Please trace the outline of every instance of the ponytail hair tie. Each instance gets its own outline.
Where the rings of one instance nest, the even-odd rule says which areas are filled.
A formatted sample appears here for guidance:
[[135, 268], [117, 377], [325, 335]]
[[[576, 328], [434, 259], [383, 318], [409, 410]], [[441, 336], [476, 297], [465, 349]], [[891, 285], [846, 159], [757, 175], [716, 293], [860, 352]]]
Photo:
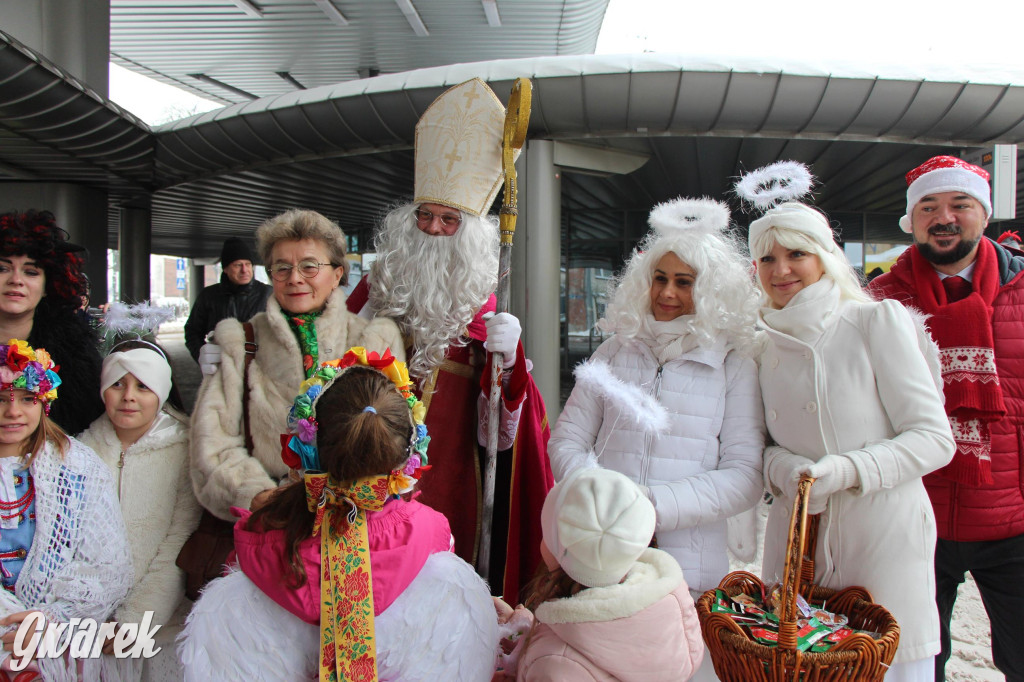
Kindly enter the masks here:
[[367, 406], [361, 411], [365, 412], [369, 412], [375, 414], [377, 414], [377, 410], [373, 407], [371, 406]]

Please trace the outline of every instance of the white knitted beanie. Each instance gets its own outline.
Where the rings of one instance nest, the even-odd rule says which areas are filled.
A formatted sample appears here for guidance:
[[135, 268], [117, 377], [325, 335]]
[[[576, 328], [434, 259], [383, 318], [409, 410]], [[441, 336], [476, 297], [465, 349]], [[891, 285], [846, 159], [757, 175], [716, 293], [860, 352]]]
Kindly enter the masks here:
[[589, 587], [603, 587], [619, 583], [649, 544], [655, 530], [655, 509], [637, 485], [620, 473], [602, 468], [582, 468], [559, 483], [549, 492], [542, 509], [541, 520], [544, 542], [565, 572], [576, 581]]

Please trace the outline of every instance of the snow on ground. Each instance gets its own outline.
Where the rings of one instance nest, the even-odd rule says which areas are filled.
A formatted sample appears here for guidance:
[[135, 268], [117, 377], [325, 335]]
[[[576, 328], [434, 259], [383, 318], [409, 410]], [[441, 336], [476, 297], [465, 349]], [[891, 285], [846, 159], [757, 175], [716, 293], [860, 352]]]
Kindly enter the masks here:
[[[1006, 679], [993, 665], [991, 653], [991, 639], [989, 621], [976, 585], [970, 575], [960, 588], [952, 620], [953, 654], [946, 668], [946, 682], [1002, 682]], [[756, 517], [745, 518], [741, 516], [730, 520], [730, 538], [734, 537], [733, 529], [751, 528], [756, 519], [757, 536], [755, 556], [749, 561], [741, 561], [734, 556], [730, 557], [730, 570], [745, 570], [760, 575], [764, 531], [770, 506], [762, 502], [758, 507]]]

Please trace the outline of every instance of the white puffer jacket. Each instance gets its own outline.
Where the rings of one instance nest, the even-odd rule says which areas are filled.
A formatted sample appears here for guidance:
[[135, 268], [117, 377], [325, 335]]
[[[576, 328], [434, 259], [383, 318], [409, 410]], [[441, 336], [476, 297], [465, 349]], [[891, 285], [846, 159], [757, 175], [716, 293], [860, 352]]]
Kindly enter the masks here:
[[596, 350], [590, 361], [606, 363], [617, 378], [655, 396], [668, 413], [670, 425], [666, 433], [648, 433], [623, 411], [621, 404], [577, 386], [572, 393], [552, 433], [548, 448], [555, 479], [560, 480], [587, 462], [589, 451], [595, 452], [601, 466], [621, 472], [648, 488], [657, 513], [656, 535], [658, 546], [676, 558], [692, 591], [699, 592], [715, 587], [728, 570], [726, 518], [755, 506], [763, 490], [761, 475], [765, 425], [755, 362], [727, 348], [723, 339], [712, 349], [698, 347], [660, 366], [652, 350], [642, 340], [615, 335]]

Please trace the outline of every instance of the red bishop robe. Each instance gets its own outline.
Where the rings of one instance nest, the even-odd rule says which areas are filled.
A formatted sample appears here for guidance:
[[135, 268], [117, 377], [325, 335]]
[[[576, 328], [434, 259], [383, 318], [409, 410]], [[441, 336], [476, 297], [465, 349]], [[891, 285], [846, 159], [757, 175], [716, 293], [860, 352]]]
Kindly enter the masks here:
[[[466, 346], [450, 346], [434, 382], [434, 391], [422, 397], [427, 410], [425, 422], [431, 439], [427, 453], [431, 469], [418, 484], [419, 501], [441, 511], [449, 520], [457, 554], [475, 566], [479, 547], [479, 527], [482, 508], [482, 480], [486, 448], [478, 445], [478, 400], [489, 379], [485, 372], [489, 358], [483, 347], [487, 332], [481, 316], [496, 309], [493, 294], [468, 325]], [[546, 448], [550, 433], [544, 401], [528, 370], [523, 348], [519, 343], [516, 362], [501, 398], [508, 414], [522, 408], [517, 432], [512, 448], [498, 452], [489, 583], [493, 593], [501, 592], [509, 603], [519, 603], [521, 588], [533, 577], [540, 561], [539, 546], [541, 541], [540, 514], [545, 497], [554, 483]], [[367, 302], [369, 290], [365, 276], [348, 297], [348, 309], [357, 314]], [[407, 354], [410, 358], [414, 349], [408, 348]]]

